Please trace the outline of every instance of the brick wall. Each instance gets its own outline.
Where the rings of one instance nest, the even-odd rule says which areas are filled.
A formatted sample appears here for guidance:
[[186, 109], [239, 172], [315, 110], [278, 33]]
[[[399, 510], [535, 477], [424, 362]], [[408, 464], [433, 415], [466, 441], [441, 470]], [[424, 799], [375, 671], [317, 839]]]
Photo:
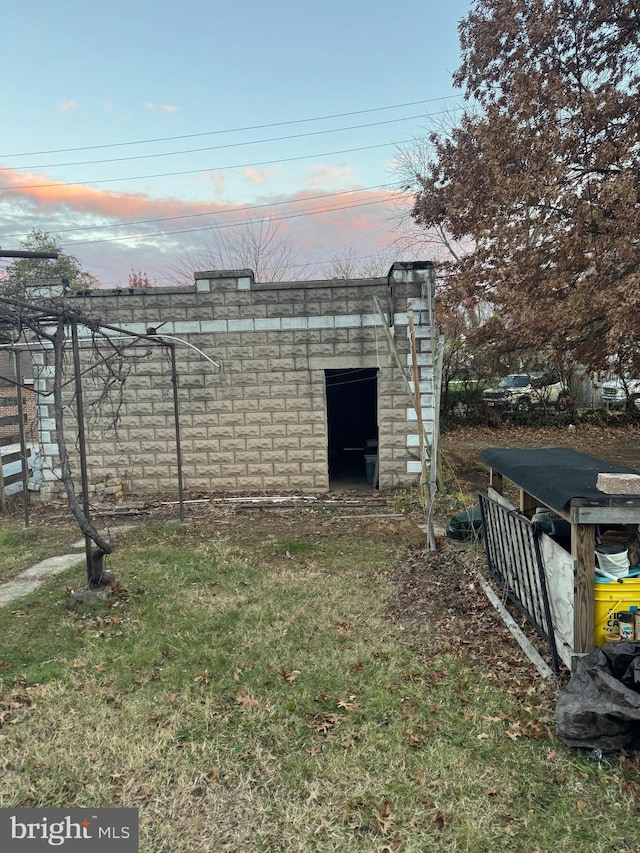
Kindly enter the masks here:
[[[285, 490], [323, 492], [329, 489], [326, 370], [377, 369], [377, 418], [380, 488], [387, 488], [415, 480], [419, 470], [416, 416], [395, 359], [390, 353], [382, 319], [374, 302], [374, 296], [393, 319], [393, 334], [399, 358], [411, 374], [406, 310], [413, 307], [419, 340], [423, 415], [427, 429], [432, 430], [432, 364], [429, 302], [433, 297], [429, 272], [398, 268], [389, 279], [256, 284], [250, 271], [197, 273], [194, 287], [92, 292], [90, 297], [68, 297], [107, 323], [144, 335], [151, 328], [175, 343], [184, 485], [192, 493], [200, 490], [277, 492]], [[177, 478], [176, 443], [171, 365], [165, 348], [135, 342], [136, 359], [126, 380], [117, 434], [110, 426], [113, 411], [88, 425], [87, 447], [91, 482], [118, 475], [129, 492], [146, 493], [176, 489]], [[86, 411], [102, 386], [88, 374], [82, 377]], [[54, 438], [47, 444], [48, 468], [55, 470]], [[50, 425], [51, 412], [40, 413]]]

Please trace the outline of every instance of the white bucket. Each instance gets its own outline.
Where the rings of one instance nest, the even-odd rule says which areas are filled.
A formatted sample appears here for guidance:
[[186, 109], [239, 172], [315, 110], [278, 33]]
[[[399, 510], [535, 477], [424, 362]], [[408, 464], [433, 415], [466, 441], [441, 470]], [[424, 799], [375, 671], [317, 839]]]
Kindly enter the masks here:
[[605, 577], [616, 579], [628, 576], [630, 565], [627, 548], [619, 543], [602, 543], [596, 546], [596, 558], [597, 562], [596, 573]]

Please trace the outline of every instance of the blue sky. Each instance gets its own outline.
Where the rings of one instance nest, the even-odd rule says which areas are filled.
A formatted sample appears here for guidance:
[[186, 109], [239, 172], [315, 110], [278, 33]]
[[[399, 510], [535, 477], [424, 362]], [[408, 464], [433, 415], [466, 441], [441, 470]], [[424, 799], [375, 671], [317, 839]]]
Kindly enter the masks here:
[[212, 230], [266, 215], [279, 222], [279, 238], [296, 246], [301, 279], [333, 254], [365, 258], [387, 253], [395, 236], [394, 161], [401, 145], [425, 132], [463, 102], [450, 77], [459, 65], [458, 24], [472, 4], [458, 0], [446, 4], [405, 0], [394, 3], [328, 0], [316, 5], [284, 1], [221, 3], [201, 0], [116, 2], [37, 1], [5, 6], [0, 41], [2, 128], [0, 135], [0, 247], [14, 249], [34, 226], [49, 233], [107, 286], [125, 283], [131, 269], [142, 269], [159, 284], [212, 236]]

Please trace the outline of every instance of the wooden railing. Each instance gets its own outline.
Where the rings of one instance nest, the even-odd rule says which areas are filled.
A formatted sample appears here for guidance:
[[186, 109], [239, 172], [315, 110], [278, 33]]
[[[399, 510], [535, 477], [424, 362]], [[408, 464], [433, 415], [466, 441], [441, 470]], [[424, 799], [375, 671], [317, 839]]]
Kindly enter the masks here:
[[[16, 414], [7, 414], [0, 417], [0, 429], [5, 433], [0, 439], [0, 510], [4, 511], [6, 507], [6, 499], [8, 495], [18, 492], [22, 489], [23, 477], [23, 457], [20, 440], [20, 417], [16, 410]], [[4, 402], [4, 406], [8, 406], [12, 401], [15, 405], [15, 397], [11, 398], [0, 398], [0, 402]], [[25, 448], [27, 458], [29, 450]]]

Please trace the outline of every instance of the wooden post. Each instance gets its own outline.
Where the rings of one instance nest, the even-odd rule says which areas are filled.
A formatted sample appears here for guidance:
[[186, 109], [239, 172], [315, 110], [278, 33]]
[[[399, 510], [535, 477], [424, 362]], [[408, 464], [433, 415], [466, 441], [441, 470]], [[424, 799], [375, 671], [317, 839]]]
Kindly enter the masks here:
[[538, 504], [537, 500], [523, 489], [520, 489], [519, 507], [520, 511], [528, 517], [531, 518]]
[[[427, 462], [427, 452], [432, 449], [427, 447], [423, 422], [419, 370], [417, 360], [417, 354], [414, 323], [413, 318], [413, 311], [409, 307], [408, 314], [408, 322], [414, 387], [414, 405], [417, 417], [421, 471], [420, 484], [425, 507], [425, 514], [427, 521], [427, 538], [429, 550], [436, 551], [435, 533], [433, 526], [432, 504], [433, 496], [429, 487], [429, 474]], [[430, 462], [431, 467], [436, 463], [431, 455]]]
[[491, 467], [489, 477], [489, 486], [494, 489], [494, 491], [501, 495], [503, 494], [503, 476], [499, 472], [492, 468]]
[[588, 524], [571, 524], [571, 549], [574, 562], [574, 638], [573, 647], [576, 653], [588, 653], [594, 649], [594, 621], [595, 617], [594, 594], [595, 552], [595, 526]]

